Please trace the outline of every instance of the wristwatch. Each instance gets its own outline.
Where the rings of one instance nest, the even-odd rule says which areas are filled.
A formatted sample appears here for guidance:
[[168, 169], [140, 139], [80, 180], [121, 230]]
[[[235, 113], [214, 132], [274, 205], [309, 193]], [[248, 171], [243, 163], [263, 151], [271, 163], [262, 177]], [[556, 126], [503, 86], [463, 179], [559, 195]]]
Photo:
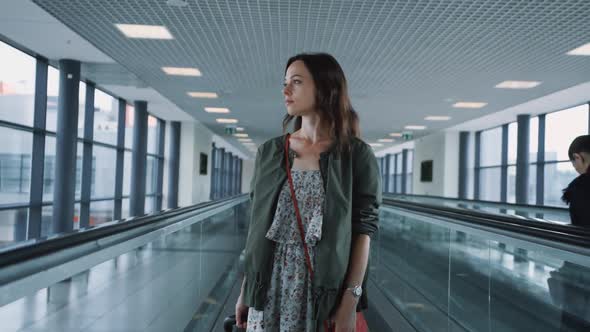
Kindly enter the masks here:
[[356, 286], [349, 287], [344, 290], [348, 291], [352, 291], [351, 292], [355, 299], [358, 299], [362, 294], [362, 289], [361, 285], [354, 285]]

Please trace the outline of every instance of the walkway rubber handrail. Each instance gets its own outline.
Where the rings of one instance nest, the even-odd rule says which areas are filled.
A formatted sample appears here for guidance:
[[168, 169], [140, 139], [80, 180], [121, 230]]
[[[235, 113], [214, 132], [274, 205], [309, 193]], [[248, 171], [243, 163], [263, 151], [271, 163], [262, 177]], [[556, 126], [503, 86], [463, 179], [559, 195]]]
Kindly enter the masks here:
[[0, 251], [0, 268], [14, 264], [21, 263], [30, 259], [36, 258], [92, 241], [118, 234], [150, 224], [166, 219], [193, 212], [215, 205], [220, 205], [227, 201], [231, 201], [247, 194], [242, 194], [223, 199], [205, 202], [190, 206], [165, 210], [159, 213], [115, 221], [102, 224], [85, 229], [61, 234], [57, 234], [50, 237], [18, 243], [13, 246], [8, 247]]
[[402, 208], [414, 212], [418, 212], [457, 220], [493, 228], [500, 229], [535, 237], [551, 241], [555, 241], [590, 248], [590, 229], [569, 225], [564, 225], [540, 222], [532, 220], [523, 219], [508, 215], [500, 215], [472, 210], [456, 208], [424, 203], [411, 202], [406, 200], [396, 199], [388, 197], [383, 197], [383, 203], [387, 205]]
[[[542, 206], [527, 204], [522, 204], [503, 202], [483, 200], [454, 198], [450, 197], [425, 195], [407, 194], [383, 193], [384, 197], [393, 197], [394, 199], [406, 197], [411, 198], [439, 199], [444, 201], [463, 202], [474, 204], [490, 205], [497, 206], [505, 206], [506, 209], [518, 210], [519, 208], [530, 209], [544, 210], [550, 212], [563, 212], [567, 213], [568, 211], [567, 207], [549, 206]], [[544, 211], [540, 211], [540, 213], [544, 213]]]

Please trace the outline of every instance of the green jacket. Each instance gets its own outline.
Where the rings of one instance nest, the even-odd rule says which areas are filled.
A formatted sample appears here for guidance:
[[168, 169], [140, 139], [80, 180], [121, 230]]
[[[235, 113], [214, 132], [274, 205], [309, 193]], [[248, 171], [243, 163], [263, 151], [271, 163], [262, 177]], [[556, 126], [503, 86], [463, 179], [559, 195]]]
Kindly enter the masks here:
[[[344, 283], [348, 267], [351, 245], [352, 234], [364, 234], [371, 235], [378, 229], [378, 217], [381, 200], [381, 179], [377, 161], [370, 146], [359, 139], [353, 137], [350, 152], [339, 152], [333, 148], [321, 154], [320, 161], [320, 168], [326, 195], [323, 210], [322, 238], [316, 246], [316, 263], [312, 282], [314, 301], [314, 318], [318, 331], [322, 321], [326, 320], [338, 303]], [[245, 283], [243, 296], [245, 305], [263, 311], [271, 276], [274, 247], [274, 242], [269, 240], [265, 236], [272, 222], [276, 208], [279, 194], [287, 178], [285, 167], [284, 153], [285, 135], [268, 140], [258, 148], [253, 177], [251, 183], [251, 218], [245, 250]], [[290, 165], [293, 165], [294, 151], [289, 152]], [[366, 291], [359, 304], [366, 306]]]

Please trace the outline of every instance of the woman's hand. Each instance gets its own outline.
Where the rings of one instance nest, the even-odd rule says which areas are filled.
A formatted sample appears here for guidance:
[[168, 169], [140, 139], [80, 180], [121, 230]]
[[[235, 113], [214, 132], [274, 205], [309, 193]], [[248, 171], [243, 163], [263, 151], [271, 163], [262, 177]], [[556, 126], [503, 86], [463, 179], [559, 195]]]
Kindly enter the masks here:
[[235, 308], [236, 321], [236, 325], [240, 328], [246, 328], [247, 326], [247, 319], [249, 307], [244, 304], [242, 294], [239, 295]]
[[341, 302], [331, 320], [333, 322], [334, 332], [354, 332], [356, 327], [356, 309], [357, 301], [349, 292], [345, 292], [342, 297]]

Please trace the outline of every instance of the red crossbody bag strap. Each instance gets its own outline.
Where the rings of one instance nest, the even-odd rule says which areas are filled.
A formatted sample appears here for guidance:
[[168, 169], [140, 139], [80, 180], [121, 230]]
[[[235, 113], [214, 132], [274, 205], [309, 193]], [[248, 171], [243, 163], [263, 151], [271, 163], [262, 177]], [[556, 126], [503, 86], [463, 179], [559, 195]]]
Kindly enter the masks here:
[[[313, 280], [314, 273], [309, 253], [308, 247], [305, 241], [305, 234], [302, 220], [298, 206], [298, 204], [295, 192], [291, 173], [291, 169], [289, 161], [289, 149], [290, 141], [289, 143], [290, 134], [287, 134], [286, 138], [285, 147], [285, 163], [288, 181], [289, 185], [296, 216], [298, 223], [298, 227], [301, 240], [304, 250], [306, 262], [307, 267], [310, 275], [310, 279]], [[325, 320], [323, 324], [325, 331], [332, 331], [329, 321]]]
[[309, 252], [307, 245], [305, 241], [305, 234], [302, 220], [298, 206], [298, 202], [297, 201], [293, 183], [289, 161], [289, 139], [290, 135], [288, 134], [286, 139], [285, 148], [285, 160], [287, 176], [289, 184], [292, 199], [298, 224], [299, 231], [305, 254], [306, 262], [310, 274], [310, 278], [313, 279], [313, 270], [310, 257]]

